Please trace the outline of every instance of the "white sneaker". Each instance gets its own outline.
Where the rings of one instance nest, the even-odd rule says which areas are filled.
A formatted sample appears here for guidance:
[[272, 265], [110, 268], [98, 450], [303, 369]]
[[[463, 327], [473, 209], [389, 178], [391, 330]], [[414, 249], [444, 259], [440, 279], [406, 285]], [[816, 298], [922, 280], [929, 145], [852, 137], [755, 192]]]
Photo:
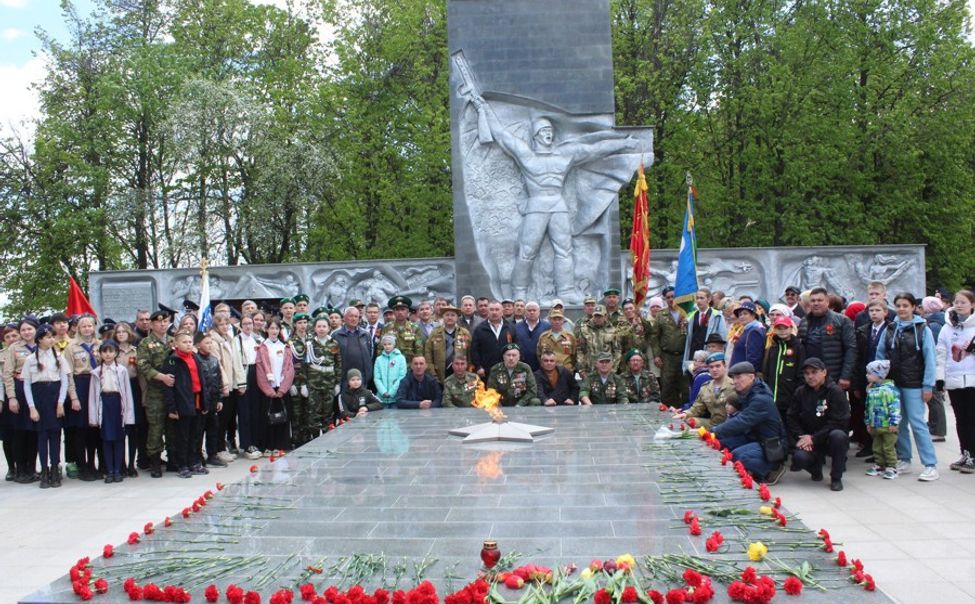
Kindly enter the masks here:
[[865, 473], [868, 476], [877, 476], [883, 474], [883, 469], [878, 465], [874, 465], [867, 469]]
[[216, 457], [225, 463], [229, 463], [237, 459], [237, 456], [232, 454], [227, 451], [222, 451], [217, 453]]
[[911, 472], [911, 463], [903, 460], [899, 460], [895, 468], [898, 474], [906, 474]]
[[256, 460], [262, 458], [262, 453], [254, 447], [250, 447], [247, 451], [245, 455], [249, 460]]
[[927, 482], [930, 481], [938, 480], [940, 476], [935, 466], [926, 466], [923, 471], [919, 475], [918, 480]]

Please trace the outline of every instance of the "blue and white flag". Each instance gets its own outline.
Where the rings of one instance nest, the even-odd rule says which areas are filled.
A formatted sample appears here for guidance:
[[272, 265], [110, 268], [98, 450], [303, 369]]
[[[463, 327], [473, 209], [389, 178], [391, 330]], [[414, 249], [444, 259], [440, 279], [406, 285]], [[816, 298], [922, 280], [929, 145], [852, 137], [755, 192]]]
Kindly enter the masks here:
[[689, 174], [687, 178], [688, 190], [679, 255], [674, 295], [675, 303], [689, 312], [693, 309], [698, 285], [696, 270], [697, 256], [697, 242], [694, 215], [694, 203], [697, 193]]
[[212, 321], [209, 281], [208, 272], [205, 263], [201, 271], [201, 291], [199, 303], [199, 311], [200, 313], [198, 325], [199, 332], [205, 332], [209, 331]]

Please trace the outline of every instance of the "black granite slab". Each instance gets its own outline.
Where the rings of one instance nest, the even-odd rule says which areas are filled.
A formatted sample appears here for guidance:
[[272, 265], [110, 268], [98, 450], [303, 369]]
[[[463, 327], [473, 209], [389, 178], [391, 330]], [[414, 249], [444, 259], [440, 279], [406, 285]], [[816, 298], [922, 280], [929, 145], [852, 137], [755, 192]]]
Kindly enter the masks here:
[[[819, 539], [796, 518], [790, 518], [787, 533], [762, 520], [757, 491], [742, 489], [731, 467], [720, 466], [720, 455], [696, 439], [653, 442], [652, 433], [668, 417], [653, 407], [632, 405], [619, 407], [511, 409], [511, 420], [555, 427], [555, 432], [530, 445], [464, 445], [447, 429], [483, 422], [487, 415], [475, 410], [386, 411], [357, 419], [272, 463], [262, 460], [256, 473], [219, 491], [200, 511], [184, 519], [173, 509], [174, 524], [133, 545], [119, 544], [112, 559], [95, 558], [96, 552], [76, 552], [93, 557], [94, 575], [108, 578], [113, 587], [96, 601], [112, 604], [129, 601], [121, 588], [122, 579], [134, 575], [139, 583], [177, 584], [191, 574], [194, 578], [184, 585], [198, 602], [206, 585], [214, 582], [223, 590], [230, 582], [261, 591], [266, 598], [279, 587], [294, 587], [310, 579], [320, 590], [333, 583], [349, 588], [351, 581], [378, 587], [411, 587], [418, 575], [417, 565], [429, 564], [422, 576], [435, 582], [443, 595], [477, 576], [482, 540], [496, 539], [503, 553], [521, 552], [521, 563], [587, 566], [590, 560], [630, 553], [641, 563], [644, 556], [681, 553], [748, 566], [746, 547], [752, 540], [804, 543], [799, 549], [772, 545], [772, 555], [792, 567], [809, 560], [826, 593], [807, 587], [800, 600], [818, 602], [890, 601], [880, 592], [868, 593], [847, 581], [847, 572], [834, 566], [833, 555], [814, 549]], [[67, 576], [20, 600], [25, 604], [77, 602]], [[725, 552], [705, 554], [704, 539], [714, 530], [722, 530], [729, 544]], [[701, 517], [703, 536], [691, 536], [680, 518], [690, 508]], [[733, 508], [749, 512], [750, 526], [710, 514]], [[644, 586], [673, 587], [641, 566]], [[349, 573], [351, 557], [361, 565], [373, 564], [374, 573]], [[728, 602], [725, 586], [719, 586], [715, 602]], [[753, 563], [762, 573], [772, 573], [771, 565]], [[322, 567], [322, 574], [309, 574], [308, 566]], [[780, 585], [786, 574], [773, 573]]]

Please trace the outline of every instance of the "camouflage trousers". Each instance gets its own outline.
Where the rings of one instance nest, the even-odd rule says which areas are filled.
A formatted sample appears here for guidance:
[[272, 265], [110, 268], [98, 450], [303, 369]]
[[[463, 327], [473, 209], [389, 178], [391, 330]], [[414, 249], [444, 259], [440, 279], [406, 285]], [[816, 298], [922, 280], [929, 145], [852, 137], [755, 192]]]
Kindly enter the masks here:
[[334, 383], [325, 388], [313, 388], [309, 385], [309, 392], [307, 410], [302, 430], [303, 436], [308, 440], [312, 440], [324, 432], [328, 431], [328, 426], [334, 423], [336, 413], [335, 392]]
[[[147, 399], [145, 402], [145, 409], [148, 431], [146, 445], [146, 451], [150, 456], [161, 453], [164, 449], [164, 435], [168, 436], [171, 429], [168, 425], [168, 421], [165, 405], [161, 399]], [[171, 440], [166, 437], [166, 441]]]
[[662, 353], [661, 382], [661, 400], [669, 406], [680, 407], [687, 399], [689, 395], [689, 387], [686, 379], [686, 375], [681, 366], [682, 358], [681, 354]]

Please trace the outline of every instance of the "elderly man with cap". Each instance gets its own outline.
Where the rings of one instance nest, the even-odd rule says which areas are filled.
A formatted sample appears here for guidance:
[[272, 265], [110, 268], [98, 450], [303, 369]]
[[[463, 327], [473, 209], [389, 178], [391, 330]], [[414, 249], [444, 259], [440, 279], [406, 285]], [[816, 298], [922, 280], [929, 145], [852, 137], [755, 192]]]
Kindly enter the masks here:
[[595, 297], [591, 295], [586, 295], [583, 302], [583, 317], [578, 322], [575, 329], [573, 329], [573, 333], [578, 336], [581, 329], [590, 322], [597, 304], [597, 301]]
[[846, 467], [847, 452], [849, 447], [849, 436], [847, 431], [850, 417], [850, 406], [845, 393], [829, 376], [826, 366], [820, 359], [813, 357], [805, 360], [801, 368], [806, 383], [798, 387], [788, 412], [787, 421], [791, 440], [795, 442], [791, 470], [807, 470], [815, 482], [823, 479], [823, 465], [828, 454], [831, 458], [830, 487], [834, 492], [843, 490], [842, 477]]
[[755, 367], [746, 361], [730, 366], [729, 372], [738, 398], [737, 406], [740, 410], [712, 429], [724, 447], [728, 448], [736, 461], [741, 461], [744, 466], [757, 480], [775, 485], [785, 469], [784, 461], [787, 455], [787, 433], [773, 402], [771, 391], [765, 383], [757, 377]]
[[540, 318], [541, 311], [538, 302], [530, 301], [525, 304], [525, 315], [523, 320], [516, 323], [515, 328], [515, 341], [519, 344], [522, 354], [522, 360], [530, 366], [534, 372], [539, 369], [539, 360], [536, 351], [541, 335], [549, 330], [551, 326], [549, 322]]
[[558, 363], [555, 353], [549, 349], [540, 353], [540, 369], [535, 371], [535, 379], [538, 387], [539, 397], [543, 405], [547, 406], [566, 405], [575, 405], [579, 400], [579, 386], [571, 371]]
[[491, 368], [486, 384], [486, 388], [496, 390], [501, 396], [501, 406], [535, 406], [541, 403], [538, 397], [537, 383], [531, 368], [520, 360], [520, 347], [515, 343], [509, 343], [503, 347], [502, 361]]
[[805, 312], [800, 302], [801, 291], [797, 286], [790, 285], [784, 290], [783, 300], [785, 304], [791, 312], [792, 316], [800, 319], [805, 316]]
[[536, 355], [540, 360], [544, 353], [553, 353], [557, 364], [571, 372], [575, 370], [576, 337], [564, 327], [566, 320], [561, 308], [553, 308], [549, 315], [550, 328], [539, 336], [536, 348]]
[[505, 321], [509, 322], [513, 325], [515, 321], [515, 301], [509, 298], [505, 298], [501, 301], [502, 309], [502, 316]]
[[140, 343], [137, 350], [137, 364], [139, 376], [146, 384], [146, 389], [143, 395], [143, 403], [145, 407], [148, 430], [146, 449], [150, 459], [150, 473], [153, 478], [162, 477], [161, 456], [164, 445], [163, 440], [167, 425], [167, 413], [163, 397], [164, 388], [172, 388], [175, 383], [174, 375], [160, 372], [172, 349], [167, 333], [171, 324], [170, 313], [159, 309], [150, 315], [150, 333]]
[[687, 335], [687, 321], [683, 310], [676, 305], [674, 287], [668, 286], [663, 289], [663, 295], [668, 307], [657, 314], [649, 339], [655, 356], [654, 364], [661, 369], [661, 390], [662, 402], [673, 407], [682, 406], [688, 396], [686, 377], [682, 367], [682, 361]]
[[633, 348], [628, 351], [625, 356], [626, 369], [622, 376], [629, 402], [634, 403], [660, 403], [660, 390], [658, 381], [655, 375], [646, 368], [644, 356], [640, 350]]
[[615, 372], [619, 367], [622, 354], [620, 338], [616, 328], [608, 322], [606, 308], [602, 305], [597, 305], [589, 322], [580, 328], [576, 340], [576, 371], [584, 378], [590, 375], [596, 370], [597, 358], [601, 353], [608, 353], [613, 361], [612, 367]]
[[705, 361], [711, 380], [701, 387], [695, 400], [687, 411], [675, 414], [674, 420], [685, 420], [693, 418], [697, 425], [712, 429], [724, 422], [727, 417], [727, 407], [736, 403], [738, 398], [734, 384], [727, 374], [727, 368], [724, 352], [712, 352], [707, 357]]
[[723, 337], [715, 332], [707, 336], [705, 344], [705, 351], [709, 354], [715, 352], [725, 352], [727, 343]]
[[754, 303], [746, 300], [735, 309], [734, 314], [742, 328], [742, 330], [734, 342], [730, 361], [732, 365], [742, 362], [749, 362], [755, 367], [761, 369], [763, 360], [766, 340], [766, 329], [757, 318], [757, 311]]
[[424, 339], [420, 328], [409, 320], [409, 315], [412, 304], [411, 298], [400, 295], [389, 298], [388, 307], [393, 309], [394, 320], [384, 325], [382, 335], [392, 334], [397, 338], [396, 346], [402, 353], [409, 364], [414, 356], [423, 354]]
[[585, 405], [600, 404], [627, 404], [629, 400], [624, 380], [614, 371], [617, 364], [612, 354], [605, 352], [600, 352], [596, 358], [595, 371], [590, 373], [581, 383], [579, 395], [581, 404]]
[[460, 309], [450, 305], [441, 307], [441, 314], [442, 324], [434, 328], [425, 342], [424, 353], [441, 385], [453, 371], [452, 367], [455, 358], [462, 358], [466, 363], [469, 359], [470, 349], [472, 340], [470, 332], [458, 324]]
[[549, 314], [546, 318], [551, 324], [551, 312], [556, 311], [563, 313], [563, 329], [574, 334], [575, 330], [575, 322], [564, 315], [565, 306], [562, 300], [558, 298], [553, 298], [550, 303]]

